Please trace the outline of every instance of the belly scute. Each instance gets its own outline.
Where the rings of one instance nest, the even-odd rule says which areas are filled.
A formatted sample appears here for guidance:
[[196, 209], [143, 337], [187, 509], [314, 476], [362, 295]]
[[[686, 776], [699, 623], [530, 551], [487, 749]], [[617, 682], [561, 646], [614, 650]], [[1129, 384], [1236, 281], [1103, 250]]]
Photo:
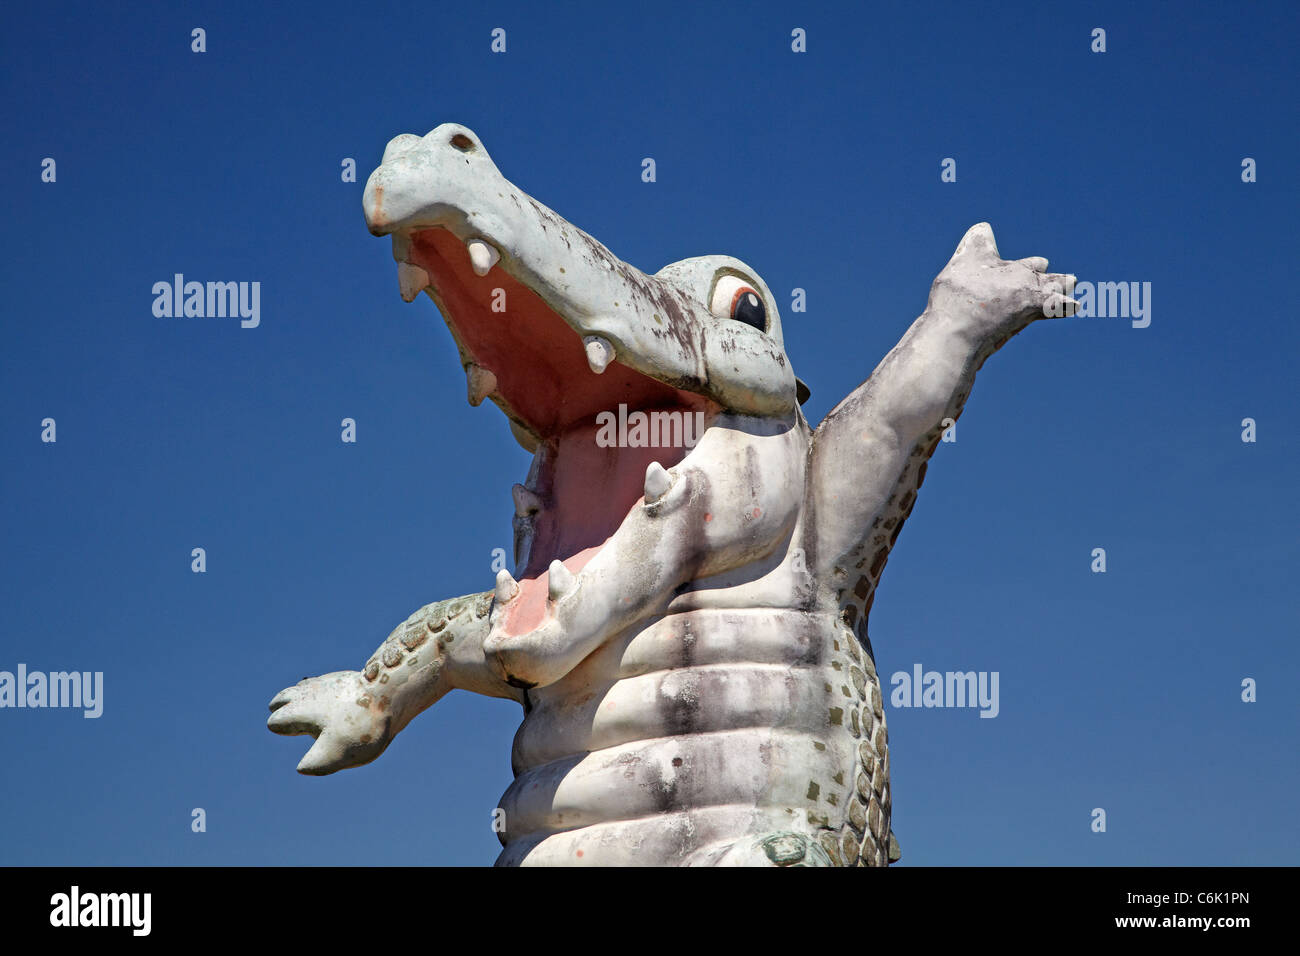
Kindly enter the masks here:
[[515, 780], [502, 799], [506, 830], [501, 863], [600, 863], [677, 860], [728, 833], [779, 832], [838, 832], [853, 797], [862, 729], [846, 717], [859, 703], [836, 630], [828, 621], [802, 612], [698, 611], [662, 618], [603, 647], [559, 683], [530, 693], [531, 707], [514, 743]]

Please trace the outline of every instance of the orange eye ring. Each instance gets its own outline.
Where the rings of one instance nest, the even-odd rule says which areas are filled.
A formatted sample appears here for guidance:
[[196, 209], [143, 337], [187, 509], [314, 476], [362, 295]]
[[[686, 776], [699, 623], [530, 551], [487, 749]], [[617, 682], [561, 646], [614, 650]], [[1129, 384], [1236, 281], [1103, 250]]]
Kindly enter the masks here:
[[722, 273], [716, 279], [709, 301], [709, 312], [719, 319], [737, 321], [755, 328], [760, 332], [767, 332], [767, 308], [763, 296], [743, 277], [730, 273]]
[[729, 309], [729, 314], [734, 317], [737, 308], [743, 295], [749, 294], [754, 295], [756, 300], [761, 304], [761, 300], [755, 290], [748, 286], [740, 286], [733, 294]]

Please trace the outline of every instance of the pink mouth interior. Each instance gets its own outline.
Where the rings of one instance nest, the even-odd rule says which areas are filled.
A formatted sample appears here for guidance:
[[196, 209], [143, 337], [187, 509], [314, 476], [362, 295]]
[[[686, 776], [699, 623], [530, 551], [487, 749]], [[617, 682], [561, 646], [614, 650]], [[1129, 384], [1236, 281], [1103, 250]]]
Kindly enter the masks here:
[[[596, 443], [597, 413], [642, 410], [706, 412], [706, 424], [718, 407], [700, 395], [663, 384], [615, 361], [599, 376], [589, 369], [580, 335], [554, 312], [539, 295], [497, 265], [483, 278], [473, 272], [465, 245], [445, 228], [431, 228], [413, 233], [410, 260], [427, 272], [445, 308], [445, 317], [472, 360], [497, 376], [497, 393], [554, 451], [538, 484], [550, 490], [545, 509], [537, 516], [528, 566], [519, 572], [520, 594], [506, 607], [502, 623], [507, 633], [520, 634], [533, 630], [546, 619], [549, 563], [558, 557], [575, 576], [595, 555], [643, 497], [645, 469], [653, 460], [670, 469], [690, 451], [684, 447], [602, 447]], [[506, 312], [494, 312], [491, 306], [499, 288], [505, 292]]]

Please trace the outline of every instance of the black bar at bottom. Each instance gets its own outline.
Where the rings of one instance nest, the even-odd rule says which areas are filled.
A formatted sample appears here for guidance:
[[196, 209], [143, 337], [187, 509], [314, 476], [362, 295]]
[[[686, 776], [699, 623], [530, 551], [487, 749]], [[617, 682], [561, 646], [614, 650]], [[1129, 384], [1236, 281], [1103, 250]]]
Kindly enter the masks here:
[[296, 943], [399, 945], [391, 932], [427, 934], [431, 943], [468, 933], [464, 945], [554, 944], [563, 948], [604, 949], [618, 940], [657, 938], [695, 950], [703, 934], [725, 940], [733, 953], [739, 937], [753, 936], [768, 950], [780, 935], [825, 940], [976, 941], [1131, 937], [1137, 943], [1202, 939], [1228, 947], [1257, 930], [1284, 931], [1290, 921], [1281, 912], [1293, 895], [1297, 871], [1286, 868], [902, 868], [779, 875], [767, 870], [666, 872], [641, 869], [552, 872], [419, 868], [50, 868], [0, 868], [0, 926], [6, 939], [75, 937], [78, 943], [151, 939], [256, 944], [284, 940]]

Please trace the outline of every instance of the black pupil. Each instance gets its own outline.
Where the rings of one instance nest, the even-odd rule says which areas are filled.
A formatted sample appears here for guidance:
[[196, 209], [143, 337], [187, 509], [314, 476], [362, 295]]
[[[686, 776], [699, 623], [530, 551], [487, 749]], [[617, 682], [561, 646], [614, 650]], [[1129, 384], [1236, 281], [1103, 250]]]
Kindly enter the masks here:
[[765, 331], [765, 310], [761, 301], [754, 292], [744, 292], [738, 299], [734, 308], [732, 318], [746, 323], [761, 331]]

